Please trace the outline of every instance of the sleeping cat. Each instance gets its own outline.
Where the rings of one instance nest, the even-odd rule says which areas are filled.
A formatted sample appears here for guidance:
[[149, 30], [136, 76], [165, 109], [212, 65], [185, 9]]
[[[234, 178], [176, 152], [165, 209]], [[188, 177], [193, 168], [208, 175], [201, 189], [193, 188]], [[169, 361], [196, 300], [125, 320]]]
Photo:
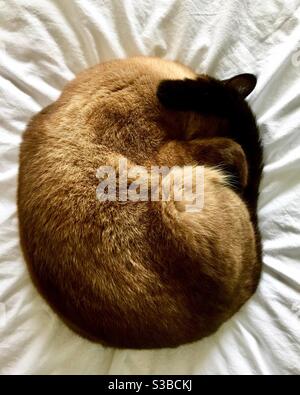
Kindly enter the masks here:
[[[58, 100], [33, 117], [24, 134], [21, 148], [18, 193], [18, 214], [22, 249], [34, 283], [51, 306], [71, 328], [87, 338], [115, 347], [140, 348], [172, 347], [199, 339], [212, 333], [241, 307], [256, 290], [261, 270], [261, 247], [256, 215], [257, 198], [262, 165], [262, 150], [254, 117], [244, 98], [255, 88], [256, 80], [253, 75], [243, 74], [224, 81], [197, 74], [181, 64], [156, 58], [138, 57], [99, 64], [81, 73], [67, 85]], [[173, 173], [188, 166], [195, 170], [204, 165], [204, 207], [196, 212], [188, 212], [184, 203], [174, 199], [153, 201], [101, 201], [95, 197], [99, 181], [95, 174], [101, 166], [115, 166], [121, 159], [126, 159], [129, 168], [138, 165], [148, 169], [152, 166], [167, 166]], [[165, 184], [162, 178], [160, 188]]]

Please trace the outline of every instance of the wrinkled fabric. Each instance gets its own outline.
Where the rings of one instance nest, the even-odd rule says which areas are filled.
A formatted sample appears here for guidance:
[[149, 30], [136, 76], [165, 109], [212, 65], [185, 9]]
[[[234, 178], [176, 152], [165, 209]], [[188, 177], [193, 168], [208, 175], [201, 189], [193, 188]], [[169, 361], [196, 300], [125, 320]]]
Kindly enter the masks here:
[[[162, 0], [155, 2], [148, 0], [45, 0], [41, 2], [21, 0], [0, 0], [0, 373], [5, 374], [77, 374], [300, 374], [300, 127], [300, 0], [271, 0], [267, 2], [256, 0]], [[263, 273], [258, 292], [242, 309], [215, 334], [201, 341], [174, 349], [140, 351], [106, 348], [83, 339], [69, 330], [57, 317], [39, 295], [31, 283], [19, 246], [16, 195], [19, 144], [26, 124], [34, 114], [57, 98], [66, 83], [80, 71], [99, 62], [141, 54], [157, 56], [180, 61], [199, 72], [205, 72], [223, 79], [239, 72], [252, 72], [258, 76], [258, 86], [248, 99], [257, 116], [265, 152], [265, 166], [259, 205], [259, 218], [263, 241]]]

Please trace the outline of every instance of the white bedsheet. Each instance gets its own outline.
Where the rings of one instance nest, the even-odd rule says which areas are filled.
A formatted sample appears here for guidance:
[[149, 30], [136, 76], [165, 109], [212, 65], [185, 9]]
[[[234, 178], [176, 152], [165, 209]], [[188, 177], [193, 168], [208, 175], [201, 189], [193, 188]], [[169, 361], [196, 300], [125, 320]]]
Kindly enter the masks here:
[[[149, 0], [43, 0], [0, 0], [0, 370], [2, 374], [27, 373], [139, 374], [300, 374], [300, 80], [300, 0], [225, 0], [160, 0], [156, 2]], [[249, 99], [257, 116], [265, 149], [265, 168], [261, 191], [259, 216], [264, 248], [264, 268], [259, 290], [249, 303], [214, 335], [201, 341], [174, 349], [142, 351], [130, 350], [117, 350], [90, 343], [71, 332], [54, 314], [35, 290], [29, 278], [19, 246], [15, 197], [18, 166], [18, 148], [25, 125], [33, 114], [57, 98], [65, 83], [81, 70], [98, 62], [137, 54], [154, 55], [178, 60], [194, 68], [222, 78], [240, 72], [255, 72], [258, 76], [258, 86]]]

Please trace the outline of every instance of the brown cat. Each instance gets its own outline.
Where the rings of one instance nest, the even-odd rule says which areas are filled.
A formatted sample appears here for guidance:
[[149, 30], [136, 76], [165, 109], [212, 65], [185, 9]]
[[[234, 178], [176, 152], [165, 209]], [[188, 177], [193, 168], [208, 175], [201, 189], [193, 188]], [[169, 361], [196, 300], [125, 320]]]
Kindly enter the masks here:
[[[255, 291], [261, 271], [261, 250], [256, 218], [256, 206], [262, 162], [262, 151], [254, 118], [244, 98], [253, 90], [256, 80], [252, 75], [244, 74], [225, 81], [219, 81], [204, 75], [198, 75], [181, 64], [154, 58], [138, 57], [99, 64], [81, 73], [66, 86], [60, 98], [33, 118], [26, 129], [21, 147], [18, 198], [18, 209], [22, 249], [35, 284], [45, 298], [70, 327], [87, 338], [112, 346], [136, 348], [170, 347], [197, 340], [212, 333], [239, 309]], [[116, 166], [117, 160], [126, 158], [130, 167], [137, 165], [150, 169], [150, 165], [165, 166], [195, 166], [204, 165], [204, 207], [198, 212], [187, 212], [185, 202], [170, 201], [101, 201], [96, 198], [96, 190], [99, 183], [95, 173], [100, 166]]]

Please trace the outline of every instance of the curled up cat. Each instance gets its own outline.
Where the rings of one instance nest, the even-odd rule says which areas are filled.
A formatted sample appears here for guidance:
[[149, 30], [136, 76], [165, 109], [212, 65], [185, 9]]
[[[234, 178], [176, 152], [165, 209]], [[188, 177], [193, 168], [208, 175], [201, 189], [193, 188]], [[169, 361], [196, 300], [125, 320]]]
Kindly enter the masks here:
[[[148, 348], [171, 347], [200, 339], [213, 333], [247, 301], [257, 288], [261, 269], [261, 245], [256, 213], [259, 184], [262, 170], [262, 149], [255, 119], [245, 99], [255, 87], [256, 79], [252, 74], [242, 74], [226, 80], [217, 80], [206, 75], [199, 75], [179, 63], [148, 57], [138, 57], [103, 63], [82, 72], [66, 86], [58, 100], [33, 117], [24, 134], [21, 146], [18, 191], [18, 216], [22, 250], [33, 281], [42, 295], [69, 327], [87, 338], [110, 346], [132, 348]], [[144, 177], [154, 166], [171, 169], [158, 180], [157, 199], [120, 199], [120, 191], [117, 187], [114, 200], [98, 199], [96, 191], [103, 179], [97, 174], [102, 167], [115, 169], [116, 185], [123, 175], [118, 165], [123, 161], [129, 170], [138, 167], [144, 169]], [[172, 183], [183, 169], [188, 170], [191, 183], [198, 173], [202, 175], [202, 191], [190, 190], [190, 199], [176, 201], [174, 193], [162, 200], [163, 189], [172, 175]], [[187, 210], [201, 192], [201, 210]], [[125, 191], [133, 188], [135, 175], [126, 180]], [[147, 178], [147, 191], [153, 183]]]

